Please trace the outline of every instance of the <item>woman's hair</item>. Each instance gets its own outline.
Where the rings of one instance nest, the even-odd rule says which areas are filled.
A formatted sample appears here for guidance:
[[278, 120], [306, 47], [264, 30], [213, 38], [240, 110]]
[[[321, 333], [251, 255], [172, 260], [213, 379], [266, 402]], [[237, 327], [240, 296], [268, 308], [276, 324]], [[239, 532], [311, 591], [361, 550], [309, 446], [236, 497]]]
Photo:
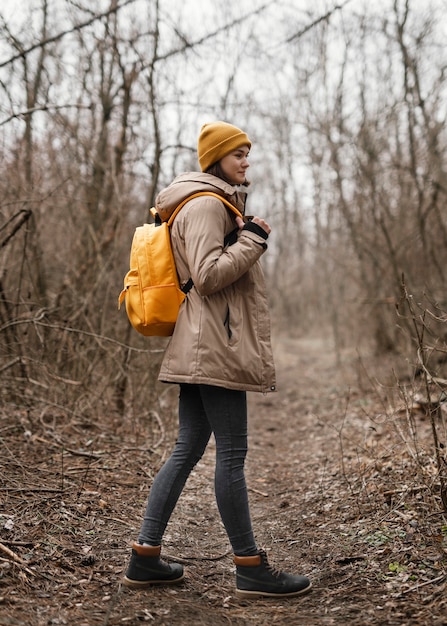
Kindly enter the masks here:
[[[219, 178], [230, 184], [234, 184], [228, 180], [223, 171], [220, 164], [220, 161], [217, 161], [208, 168], [205, 172], [206, 173], [210, 174]], [[240, 185], [247, 187], [250, 185], [250, 181], [246, 180]]]

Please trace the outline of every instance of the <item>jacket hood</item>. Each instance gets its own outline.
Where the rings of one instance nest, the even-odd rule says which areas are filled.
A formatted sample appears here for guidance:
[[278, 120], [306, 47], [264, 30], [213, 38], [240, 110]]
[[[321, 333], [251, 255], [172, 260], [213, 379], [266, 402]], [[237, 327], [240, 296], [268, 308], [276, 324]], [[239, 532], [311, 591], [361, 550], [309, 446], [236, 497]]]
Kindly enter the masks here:
[[246, 193], [241, 191], [217, 177], [210, 174], [197, 172], [189, 172], [177, 176], [170, 185], [162, 190], [158, 195], [156, 199], [155, 208], [159, 216], [162, 221], [167, 221], [175, 209], [185, 198], [199, 192], [209, 191], [220, 195], [224, 197], [233, 204], [244, 214], [245, 209]]

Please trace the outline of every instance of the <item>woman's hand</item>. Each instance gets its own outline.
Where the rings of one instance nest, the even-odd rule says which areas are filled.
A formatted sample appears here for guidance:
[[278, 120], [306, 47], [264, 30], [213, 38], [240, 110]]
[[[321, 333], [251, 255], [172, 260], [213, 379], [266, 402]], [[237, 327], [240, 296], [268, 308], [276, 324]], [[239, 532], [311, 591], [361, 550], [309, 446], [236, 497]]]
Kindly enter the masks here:
[[237, 225], [240, 231], [244, 226], [244, 223], [241, 217], [237, 216], [236, 215], [235, 220]]
[[254, 223], [261, 227], [262, 229], [266, 231], [267, 234], [270, 234], [271, 230], [271, 228], [267, 222], [262, 218], [255, 216], [252, 221]]
[[[270, 226], [269, 225], [264, 219], [257, 216], [255, 216], [251, 221], [261, 227], [268, 234], [270, 234], [271, 230]], [[238, 216], [237, 215], [235, 219], [237, 225], [240, 230], [244, 227], [244, 221]]]

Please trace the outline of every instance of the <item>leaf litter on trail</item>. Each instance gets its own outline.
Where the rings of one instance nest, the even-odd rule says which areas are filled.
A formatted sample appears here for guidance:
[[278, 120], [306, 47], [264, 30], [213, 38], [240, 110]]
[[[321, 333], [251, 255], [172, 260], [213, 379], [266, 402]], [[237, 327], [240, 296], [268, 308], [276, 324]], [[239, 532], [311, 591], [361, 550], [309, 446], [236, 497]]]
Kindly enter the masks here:
[[31, 411], [26, 415], [18, 407], [4, 407], [1, 413], [0, 508], [0, 623], [25, 623], [30, 626], [64, 623], [84, 626], [153, 623], [175, 626], [210, 624], [241, 624], [303, 623], [307, 626], [346, 623], [358, 626], [381, 624], [445, 625], [447, 555], [447, 524], [437, 492], [429, 489], [436, 479], [429, 453], [423, 452], [430, 435], [428, 421], [419, 423], [421, 452], [417, 458], [403, 441], [394, 421], [376, 421], [381, 409], [375, 393], [357, 390], [350, 379], [349, 385], [318, 344], [306, 343], [306, 377], [300, 377], [300, 341], [291, 351], [290, 346], [277, 356], [280, 391], [274, 396], [250, 395], [250, 444], [246, 474], [257, 542], [267, 549], [272, 565], [312, 576], [314, 591], [300, 600], [243, 602], [235, 598], [233, 557], [215, 503], [213, 481], [215, 448], [213, 442], [192, 474], [166, 532], [164, 554], [185, 564], [186, 580], [179, 588], [132, 592], [119, 585], [128, 560], [130, 542], [136, 538], [151, 480], [169, 453], [176, 436], [175, 393], [169, 403], [164, 396], [163, 419], [164, 443], [160, 446], [160, 424], [105, 416], [86, 426], [48, 409], [44, 424]]

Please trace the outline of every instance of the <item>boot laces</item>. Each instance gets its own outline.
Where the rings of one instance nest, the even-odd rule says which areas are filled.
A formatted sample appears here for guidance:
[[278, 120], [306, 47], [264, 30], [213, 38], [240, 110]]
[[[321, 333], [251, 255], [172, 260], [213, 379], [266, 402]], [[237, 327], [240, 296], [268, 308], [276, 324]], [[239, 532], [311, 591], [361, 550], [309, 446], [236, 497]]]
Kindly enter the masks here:
[[261, 557], [263, 563], [266, 569], [273, 577], [278, 578], [280, 577], [282, 573], [279, 569], [272, 566], [268, 561], [267, 555], [266, 555], [265, 551], [261, 550], [259, 553]]

